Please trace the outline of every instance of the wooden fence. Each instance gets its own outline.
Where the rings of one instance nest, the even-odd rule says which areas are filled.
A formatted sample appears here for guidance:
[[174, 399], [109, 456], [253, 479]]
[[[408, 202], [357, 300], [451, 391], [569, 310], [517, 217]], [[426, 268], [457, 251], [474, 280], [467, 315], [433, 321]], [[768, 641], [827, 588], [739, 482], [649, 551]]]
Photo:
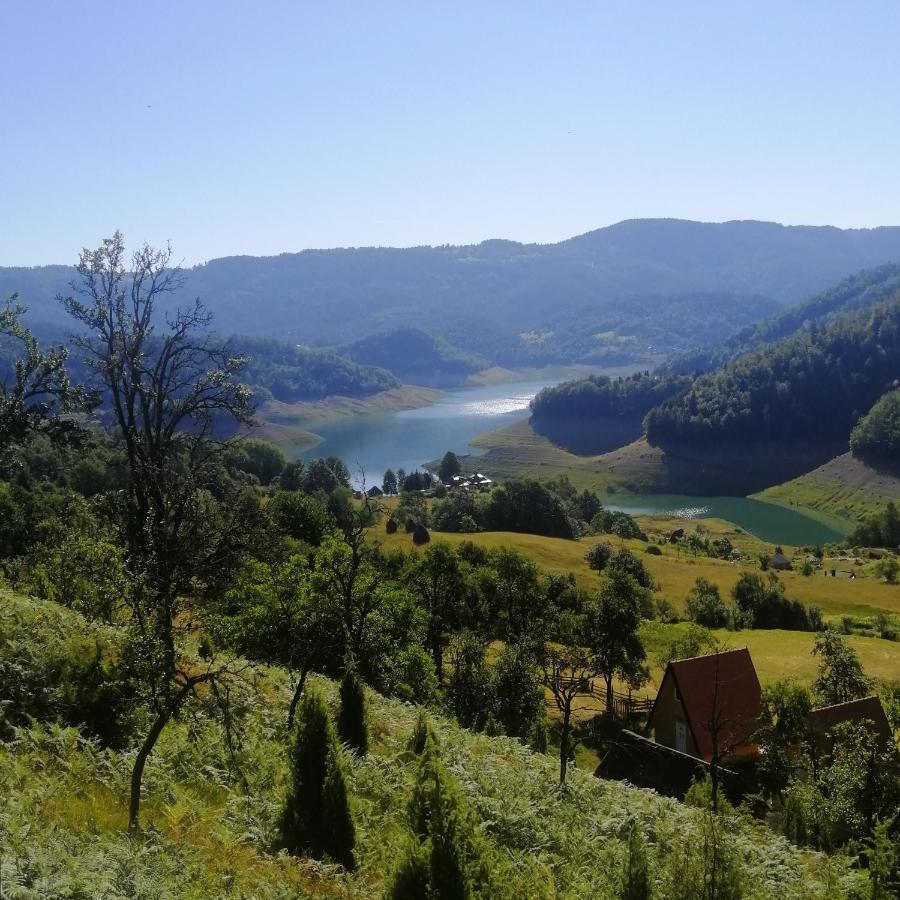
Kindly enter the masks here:
[[[637, 717], [648, 717], [653, 706], [654, 700], [648, 697], [640, 697], [625, 693], [614, 691], [613, 696], [614, 712], [617, 717], [624, 720], [630, 720]], [[590, 695], [605, 707], [606, 702], [606, 689], [604, 684], [590, 683]]]

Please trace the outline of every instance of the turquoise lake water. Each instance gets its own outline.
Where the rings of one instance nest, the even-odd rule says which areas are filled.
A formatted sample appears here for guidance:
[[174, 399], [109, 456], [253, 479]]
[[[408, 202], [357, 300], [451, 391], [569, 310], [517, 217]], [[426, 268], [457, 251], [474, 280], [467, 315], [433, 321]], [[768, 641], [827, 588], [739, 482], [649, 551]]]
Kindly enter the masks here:
[[[398, 412], [355, 416], [313, 424], [309, 427], [324, 439], [302, 456], [307, 459], [334, 454], [345, 460], [358, 484], [360, 471], [364, 471], [367, 484], [380, 484], [386, 468], [413, 470], [451, 450], [460, 455], [478, 453], [468, 444], [476, 436], [527, 417], [529, 400], [543, 387], [564, 379], [556, 378], [450, 390], [431, 406]], [[636, 514], [666, 513], [680, 515], [688, 519], [706, 516], [723, 518], [767, 541], [796, 545], [843, 539], [840, 532], [798, 511], [747, 498], [733, 497], [698, 497], [679, 495], [615, 495], [603, 499], [608, 507]]]

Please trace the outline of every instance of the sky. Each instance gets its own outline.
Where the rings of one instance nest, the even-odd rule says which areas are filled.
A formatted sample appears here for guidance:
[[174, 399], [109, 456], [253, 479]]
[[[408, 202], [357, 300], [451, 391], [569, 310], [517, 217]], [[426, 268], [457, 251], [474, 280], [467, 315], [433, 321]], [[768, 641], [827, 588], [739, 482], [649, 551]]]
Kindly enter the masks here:
[[157, 0], [148, 2], [0, 2], [0, 123], [0, 266], [71, 262], [118, 227], [130, 242], [172, 243], [176, 256], [188, 264], [234, 254], [267, 255], [313, 247], [474, 243], [490, 237], [549, 243], [628, 218], [750, 219], [859, 228], [900, 223], [900, 8], [896, 0], [739, 2], [485, 0], [444, 2]]

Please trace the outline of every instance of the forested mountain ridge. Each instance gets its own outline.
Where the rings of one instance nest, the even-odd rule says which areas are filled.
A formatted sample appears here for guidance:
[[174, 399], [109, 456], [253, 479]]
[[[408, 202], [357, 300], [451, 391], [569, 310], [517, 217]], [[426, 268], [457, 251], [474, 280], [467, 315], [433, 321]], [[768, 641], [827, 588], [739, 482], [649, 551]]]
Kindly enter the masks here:
[[839, 316], [821, 328], [812, 328], [742, 356], [712, 373], [698, 377], [688, 391], [661, 404], [649, 412], [644, 424], [650, 444], [665, 447], [683, 443], [721, 446], [737, 442], [751, 444], [769, 441], [841, 442], [845, 445], [853, 426], [892, 385], [900, 372], [900, 293], [894, 299], [863, 310]]
[[711, 371], [738, 355], [757, 349], [765, 344], [790, 336], [805, 327], [822, 324], [835, 316], [857, 309], [863, 309], [894, 296], [900, 289], [900, 264], [888, 264], [874, 269], [861, 271], [845, 279], [835, 286], [797, 305], [743, 328], [719, 345], [713, 345], [677, 355], [663, 367], [666, 372], [691, 373]]
[[[706, 223], [659, 219], [627, 221], [554, 244], [543, 245], [494, 240], [471, 246], [313, 250], [267, 258], [233, 257], [214, 260], [186, 270], [186, 282], [177, 301], [200, 296], [214, 314], [219, 330], [306, 343], [343, 345], [379, 332], [412, 326], [425, 329], [457, 348], [503, 364], [643, 359], [652, 350], [668, 353], [727, 338], [732, 332], [861, 268], [900, 259], [900, 227], [852, 230], [746, 221]], [[0, 296], [18, 291], [30, 311], [29, 320], [43, 335], [66, 322], [54, 296], [65, 292], [74, 271], [64, 266], [0, 269]], [[656, 326], [673, 302], [681, 305], [665, 329]]]

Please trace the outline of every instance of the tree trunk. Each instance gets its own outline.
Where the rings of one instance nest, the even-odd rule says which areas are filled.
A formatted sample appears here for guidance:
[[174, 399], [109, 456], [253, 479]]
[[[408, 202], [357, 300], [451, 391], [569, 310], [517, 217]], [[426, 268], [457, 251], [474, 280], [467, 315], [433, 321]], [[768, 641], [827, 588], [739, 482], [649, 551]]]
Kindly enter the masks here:
[[142, 777], [146, 761], [153, 749], [160, 735], [175, 711], [175, 707], [166, 709], [157, 716], [135, 759], [131, 777], [130, 805], [129, 814], [129, 831], [133, 833], [138, 830], [138, 821], [141, 796]]
[[287, 726], [289, 731], [293, 729], [296, 709], [303, 692], [307, 675], [307, 669], [302, 669], [289, 706]]
[[604, 676], [604, 678], [606, 685], [606, 712], [607, 716], [612, 717], [614, 714], [614, 699], [612, 675]]
[[560, 787], [564, 787], [566, 780], [567, 765], [569, 753], [569, 735], [570, 725], [571, 703], [567, 703], [565, 707], [561, 734], [560, 753]]

